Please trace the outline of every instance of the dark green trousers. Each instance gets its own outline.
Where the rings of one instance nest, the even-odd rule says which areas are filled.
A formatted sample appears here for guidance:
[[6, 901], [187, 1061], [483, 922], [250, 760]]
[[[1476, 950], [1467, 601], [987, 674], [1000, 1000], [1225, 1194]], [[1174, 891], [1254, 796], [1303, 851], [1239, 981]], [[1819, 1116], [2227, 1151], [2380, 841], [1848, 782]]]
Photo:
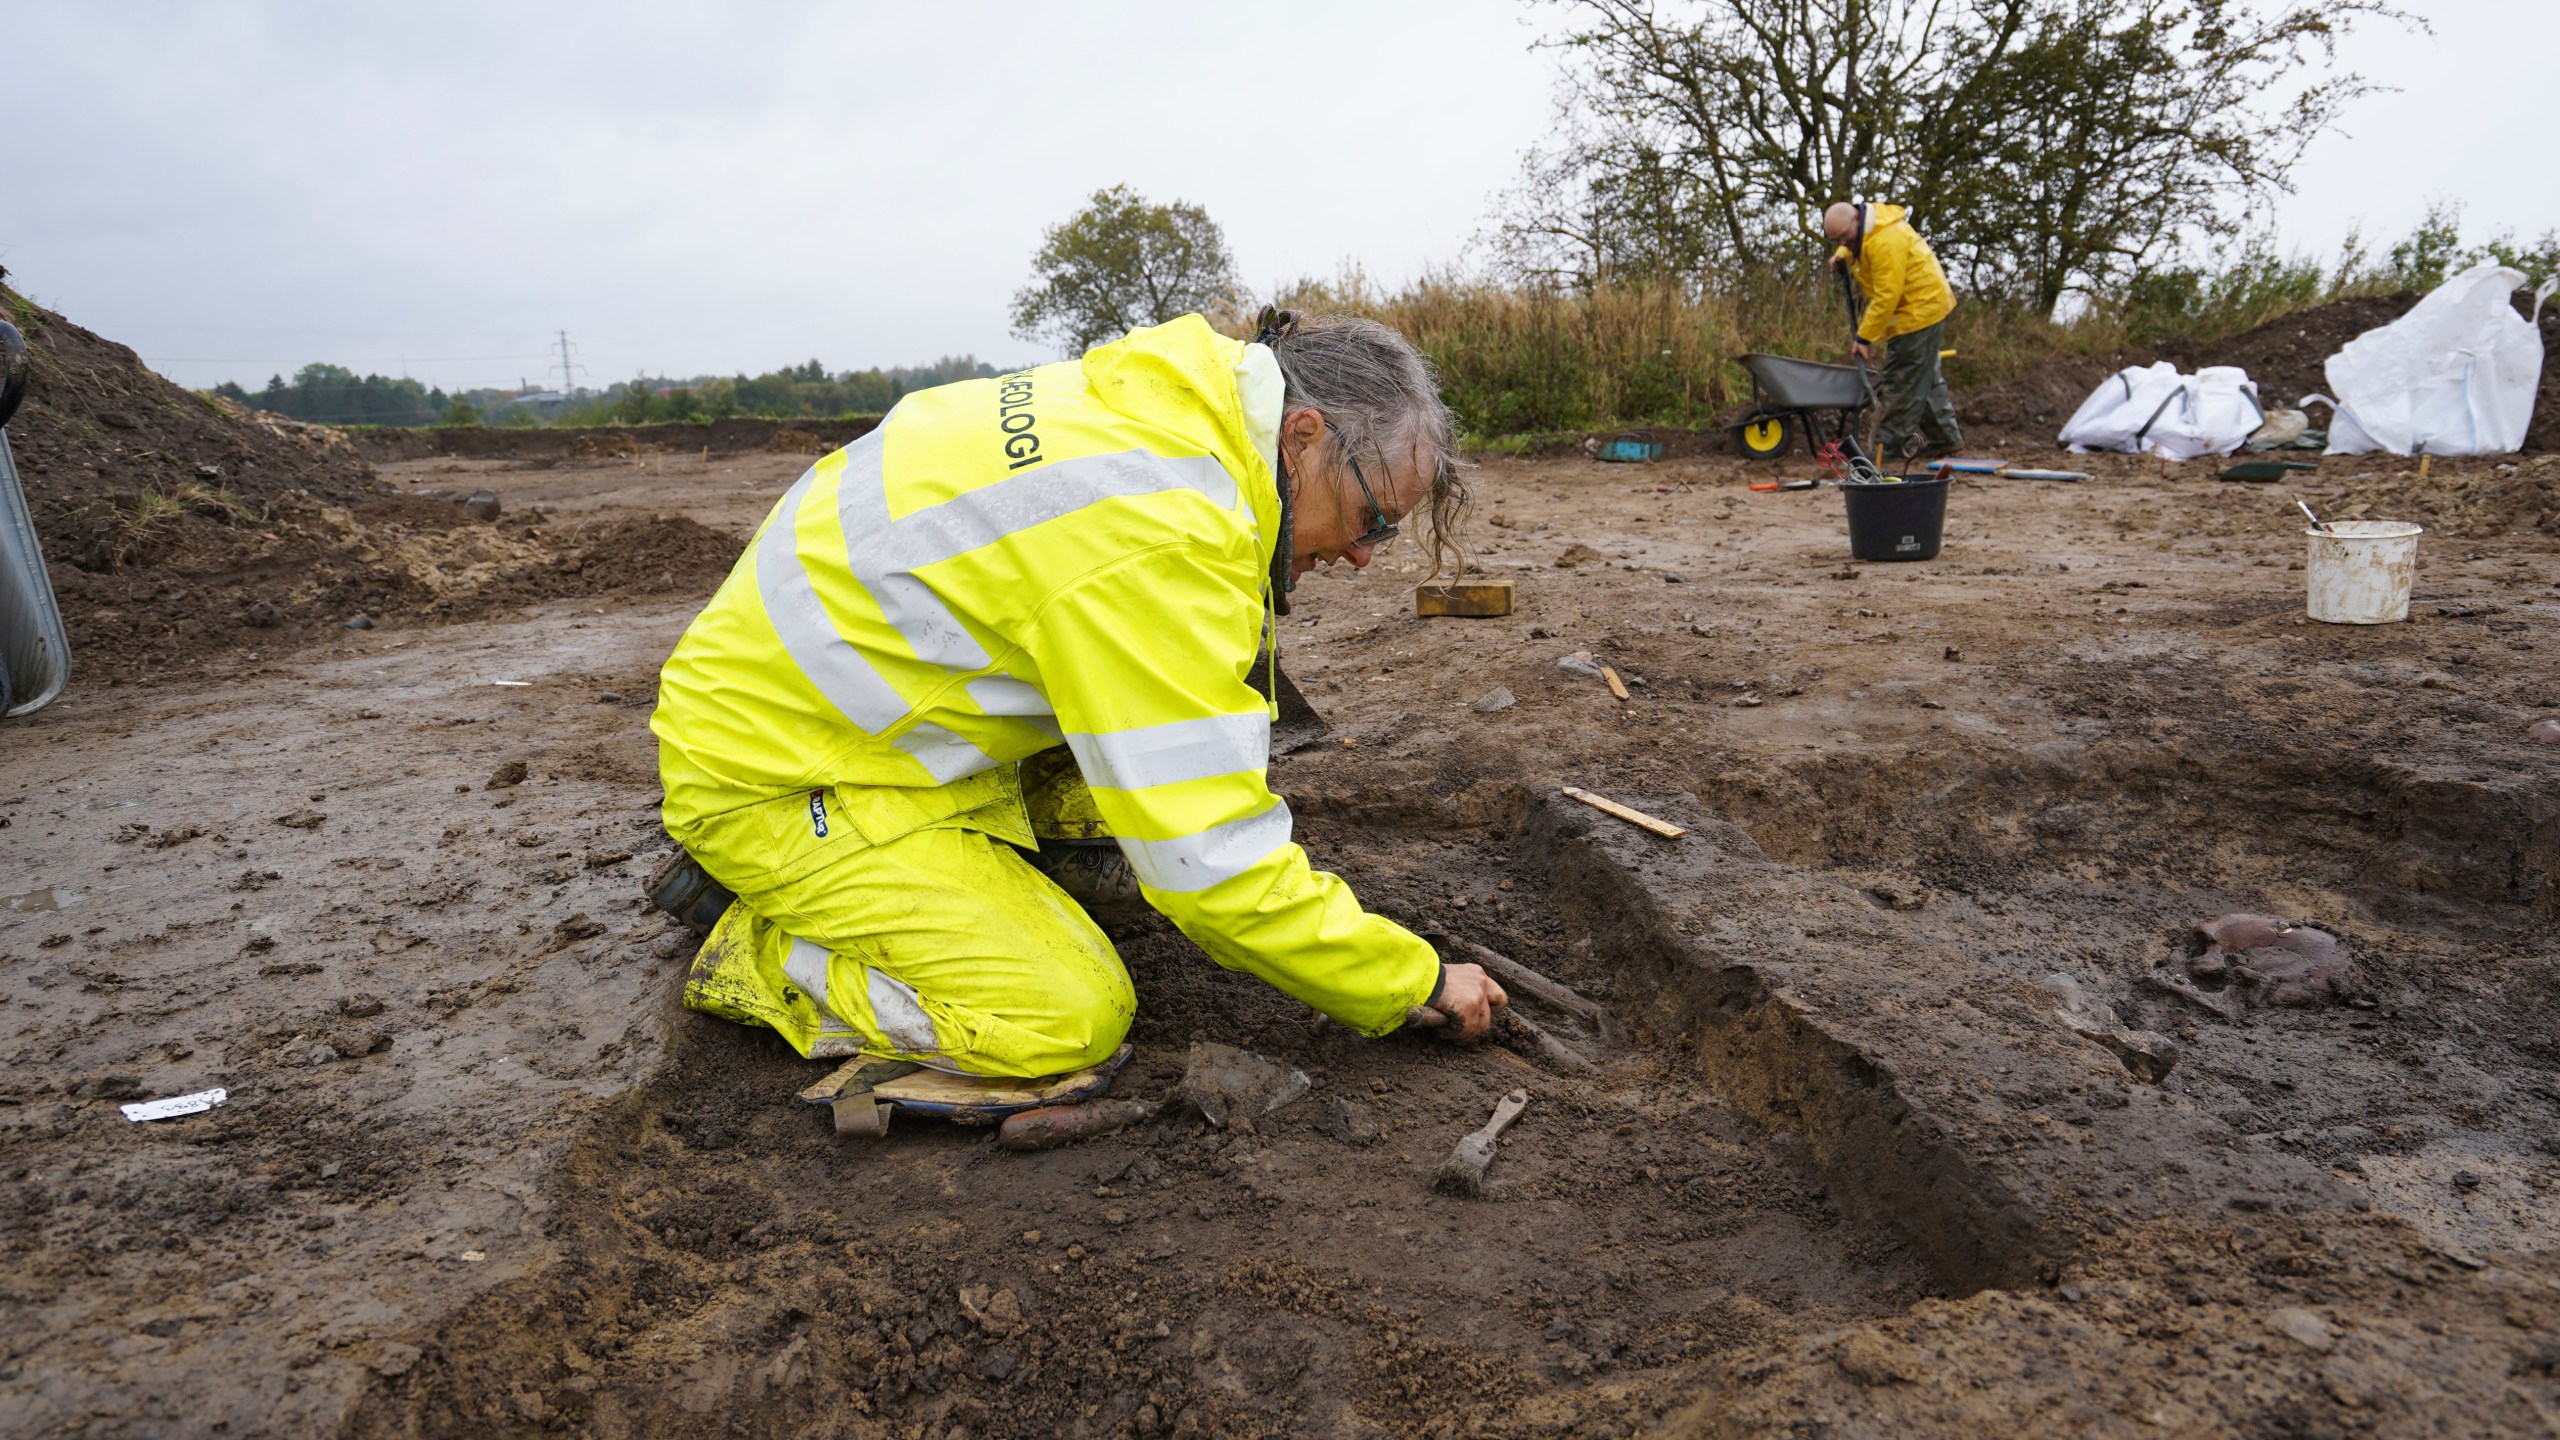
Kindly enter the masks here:
[[1927, 447], [1953, 449], [1962, 445], [1962, 437], [1943, 375], [1941, 360], [1943, 325], [1943, 321], [1918, 331], [1889, 338], [1879, 386], [1882, 409], [1878, 434], [1878, 462], [1888, 464], [1902, 457], [1904, 446], [1917, 434]]

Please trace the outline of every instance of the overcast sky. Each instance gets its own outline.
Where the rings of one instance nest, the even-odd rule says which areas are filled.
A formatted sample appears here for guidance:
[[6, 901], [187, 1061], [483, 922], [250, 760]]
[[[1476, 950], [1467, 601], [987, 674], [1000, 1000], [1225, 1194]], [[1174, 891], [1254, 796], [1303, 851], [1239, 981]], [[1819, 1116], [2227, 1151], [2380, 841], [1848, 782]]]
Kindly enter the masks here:
[[[18, 124], [0, 161], [0, 258], [14, 284], [192, 386], [263, 379], [318, 359], [460, 387], [544, 379], [554, 332], [567, 330], [586, 384], [657, 373], [758, 372], [814, 356], [834, 369], [910, 364], [965, 351], [1002, 364], [1046, 354], [1007, 335], [1006, 305], [1043, 230], [1109, 183], [1207, 206], [1256, 288], [1355, 262], [1388, 283], [1455, 259], [1550, 118], [1551, 57], [1529, 47], [1557, 12], [1491, 0], [1295, 0], [1290, 4], [863, 5], [107, 5], [0, 0], [0, 57]], [[2560, 223], [2560, 208], [2530, 158], [2560, 129], [2560, 88], [2546, 83], [2560, 9], [2438, 0], [2432, 38], [2381, 28], [2344, 48], [2348, 62], [2403, 92], [2368, 100], [2313, 151], [2278, 219], [2286, 242], [2327, 255], [2350, 220], [2384, 241], [2404, 233], [2432, 197], [2462, 202], [2473, 239], [2504, 226], [2532, 236]]]

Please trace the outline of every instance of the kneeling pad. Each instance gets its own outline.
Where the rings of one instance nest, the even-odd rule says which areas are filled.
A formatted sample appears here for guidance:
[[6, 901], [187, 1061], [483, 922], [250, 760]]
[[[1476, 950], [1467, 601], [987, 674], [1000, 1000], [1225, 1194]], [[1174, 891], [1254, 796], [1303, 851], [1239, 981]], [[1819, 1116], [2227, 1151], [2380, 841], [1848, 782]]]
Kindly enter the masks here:
[[1134, 1051], [1125, 1043], [1103, 1062], [1061, 1075], [1033, 1078], [970, 1076], [929, 1069], [916, 1063], [860, 1055], [798, 1094], [803, 1102], [831, 1105], [868, 1095], [874, 1103], [966, 1125], [993, 1125], [1020, 1111], [1092, 1099], [1107, 1093], [1117, 1073]]

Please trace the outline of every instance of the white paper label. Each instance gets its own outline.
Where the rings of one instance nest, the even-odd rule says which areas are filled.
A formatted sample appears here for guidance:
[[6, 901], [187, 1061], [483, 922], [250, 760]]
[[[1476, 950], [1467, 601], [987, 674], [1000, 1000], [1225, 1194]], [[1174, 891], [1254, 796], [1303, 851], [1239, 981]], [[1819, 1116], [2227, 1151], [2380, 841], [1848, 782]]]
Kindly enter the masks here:
[[205, 1112], [227, 1101], [227, 1089], [216, 1088], [189, 1094], [147, 1101], [123, 1104], [120, 1109], [129, 1121], [140, 1122], [172, 1118]]

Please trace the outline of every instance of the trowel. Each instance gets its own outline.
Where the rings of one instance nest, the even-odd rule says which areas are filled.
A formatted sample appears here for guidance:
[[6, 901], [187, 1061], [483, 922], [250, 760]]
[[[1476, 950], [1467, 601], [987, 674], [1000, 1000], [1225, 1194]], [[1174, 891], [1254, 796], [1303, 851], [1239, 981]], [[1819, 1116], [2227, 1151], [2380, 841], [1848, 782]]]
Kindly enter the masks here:
[[[1255, 662], [1247, 682], [1267, 699], [1277, 698], [1278, 716], [1271, 735], [1270, 753], [1275, 756], [1289, 754], [1317, 743], [1329, 730], [1329, 726], [1285, 672], [1274, 663], [1267, 653]], [[1273, 695], [1270, 682], [1276, 680], [1277, 695]]]

